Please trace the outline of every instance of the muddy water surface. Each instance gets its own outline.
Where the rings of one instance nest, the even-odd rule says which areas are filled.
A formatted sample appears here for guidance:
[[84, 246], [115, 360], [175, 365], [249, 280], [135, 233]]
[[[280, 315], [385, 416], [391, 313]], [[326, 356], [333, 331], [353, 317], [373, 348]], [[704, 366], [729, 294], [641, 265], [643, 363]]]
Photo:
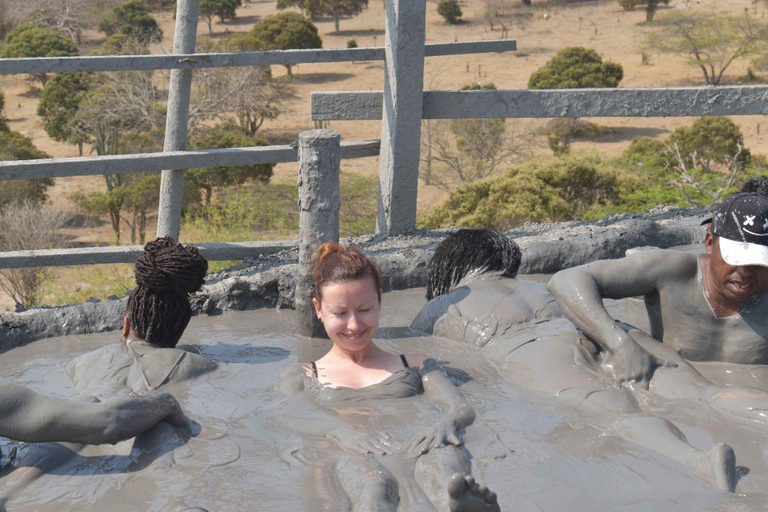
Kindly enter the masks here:
[[[329, 342], [296, 338], [294, 311], [255, 311], [193, 318], [181, 344], [220, 363], [216, 371], [173, 392], [196, 424], [192, 438], [163, 427], [139, 441], [129, 441], [113, 446], [84, 447], [56, 444], [18, 445], [15, 463], [3, 471], [0, 486], [8, 510], [264, 510], [344, 510], [347, 504], [322, 456], [337, 449], [328, 441], [306, 433], [300, 423], [315, 423], [324, 416], [304, 397], [282, 397], [273, 388], [278, 375], [289, 363], [312, 361], [327, 351]], [[476, 477], [498, 493], [503, 510], [764, 510], [768, 501], [768, 438], [765, 427], [725, 417], [702, 404], [657, 400], [651, 404], [657, 413], [674, 421], [696, 447], [707, 448], [717, 441], [729, 442], [736, 451], [740, 477], [735, 496], [718, 491], [697, 480], [685, 467], [587, 425], [589, 420], [558, 406], [553, 400], [514, 389], [499, 377], [492, 364], [474, 348], [443, 340], [419, 336], [406, 328], [425, 302], [421, 289], [384, 294], [381, 345], [395, 353], [424, 352], [446, 363], [449, 373], [478, 412], [475, 424], [466, 430], [465, 440]], [[68, 398], [77, 395], [61, 366], [78, 355], [117, 341], [117, 333], [42, 340], [0, 355], [0, 376], [52, 395]], [[363, 406], [350, 409], [348, 417], [391, 429], [404, 440], [440, 412], [418, 397], [383, 404], [377, 417]], [[730, 368], [709, 364], [705, 369], [709, 378], [761, 385], [768, 381], [760, 369]], [[619, 316], [626, 315], [624, 303], [612, 303], [611, 310]], [[402, 485], [408, 486], [408, 463], [400, 465]], [[9, 453], [13, 443], [2, 439], [3, 454]], [[300, 453], [310, 467], [296, 462]]]

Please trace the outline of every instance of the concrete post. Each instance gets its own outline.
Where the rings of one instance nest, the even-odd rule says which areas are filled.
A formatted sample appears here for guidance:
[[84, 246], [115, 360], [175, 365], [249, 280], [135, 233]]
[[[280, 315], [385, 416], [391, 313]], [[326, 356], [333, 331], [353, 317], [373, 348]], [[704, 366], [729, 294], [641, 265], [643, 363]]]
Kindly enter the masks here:
[[341, 205], [339, 176], [341, 151], [339, 132], [327, 129], [316, 129], [299, 133], [298, 157], [300, 166], [298, 179], [300, 219], [299, 246], [299, 266], [295, 297], [295, 303], [299, 324], [298, 329], [300, 335], [311, 337], [325, 337], [325, 331], [315, 315], [312, 300], [314, 291], [311, 274], [312, 266], [316, 260], [318, 247], [325, 242], [339, 242], [339, 210]]
[[[192, 69], [175, 69], [171, 71], [164, 147], [164, 151], [181, 151], [186, 149], [187, 130], [192, 73]], [[158, 212], [157, 236], [170, 236], [177, 240], [179, 238], [184, 170], [163, 170], [162, 174]], [[194, 54], [199, 8], [199, 0], [178, 0], [177, 5], [175, 30], [173, 50], [174, 54]]]
[[399, 234], [415, 227], [419, 162], [423, 88], [426, 0], [386, 0], [385, 82], [384, 86], [379, 181], [377, 232], [389, 235]]

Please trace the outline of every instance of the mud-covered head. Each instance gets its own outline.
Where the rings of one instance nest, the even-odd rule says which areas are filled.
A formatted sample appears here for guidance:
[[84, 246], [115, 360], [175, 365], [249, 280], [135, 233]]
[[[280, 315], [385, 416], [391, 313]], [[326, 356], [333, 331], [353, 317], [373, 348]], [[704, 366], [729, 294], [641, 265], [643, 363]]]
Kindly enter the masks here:
[[192, 314], [189, 298], [189, 294], [198, 291], [204, 282], [208, 266], [207, 260], [199, 254], [197, 248], [180, 244], [170, 237], [163, 237], [146, 244], [144, 251], [137, 260], [135, 266], [135, 275], [137, 286], [129, 297], [127, 313], [131, 328], [137, 337], [159, 347], [175, 347], [188, 323]]
[[750, 193], [755, 193], [759, 194], [763, 196], [768, 196], [768, 175], [761, 175], [752, 178], [746, 182], [742, 187], [741, 192]]
[[318, 257], [312, 269], [312, 274], [316, 298], [318, 302], [322, 302], [322, 293], [325, 286], [332, 283], [342, 283], [360, 280], [366, 278], [371, 278], [377, 291], [379, 302], [381, 301], [381, 271], [374, 262], [355, 247], [345, 247], [339, 244], [328, 242], [321, 245], [318, 251]]
[[503, 277], [515, 278], [521, 262], [521, 252], [518, 244], [502, 233], [487, 229], [462, 229], [448, 236], [437, 248], [429, 264], [426, 296], [428, 300], [448, 292], [470, 273], [498, 272]]

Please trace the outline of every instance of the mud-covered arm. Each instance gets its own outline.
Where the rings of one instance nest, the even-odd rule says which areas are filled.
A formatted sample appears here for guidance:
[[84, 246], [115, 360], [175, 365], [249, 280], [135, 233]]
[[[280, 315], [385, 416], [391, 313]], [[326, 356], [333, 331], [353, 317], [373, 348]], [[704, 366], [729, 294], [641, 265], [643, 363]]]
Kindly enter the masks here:
[[463, 442], [459, 431], [472, 424], [475, 418], [475, 412], [461, 393], [451, 381], [437, 362], [433, 359], [424, 359], [421, 371], [425, 395], [439, 403], [444, 410], [444, 414], [438, 421], [418, 433], [412, 441], [408, 449], [409, 454], [427, 453], [431, 449], [446, 445], [460, 446]]
[[616, 299], [637, 296], [643, 296], [658, 290], [660, 282], [677, 280], [680, 275], [688, 270], [690, 255], [668, 251], [645, 251], [617, 260], [605, 260], [558, 272], [549, 282], [548, 287], [566, 317], [610, 354], [618, 358], [614, 363], [614, 372], [620, 380], [638, 380], [647, 381], [653, 368], [657, 364], [649, 353], [638, 345], [624, 330], [619, 327], [603, 305], [603, 298]]
[[53, 441], [92, 444], [115, 443], [135, 436], [151, 428], [163, 419], [177, 426], [187, 426], [187, 421], [177, 401], [169, 394], [138, 398], [119, 398], [98, 403], [75, 402], [45, 396], [0, 378], [0, 435], [17, 440], [31, 442], [46, 442]]

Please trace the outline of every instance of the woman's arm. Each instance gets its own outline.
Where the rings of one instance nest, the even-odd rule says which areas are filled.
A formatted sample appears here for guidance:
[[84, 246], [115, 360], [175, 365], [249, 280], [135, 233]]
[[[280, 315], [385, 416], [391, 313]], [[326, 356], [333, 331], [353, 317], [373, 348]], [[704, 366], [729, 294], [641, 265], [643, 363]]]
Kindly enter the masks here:
[[[439, 420], [429, 427], [421, 431], [413, 440], [408, 450], [411, 454], [426, 453], [431, 449], [448, 444], [459, 446], [463, 443], [459, 431], [472, 424], [475, 418], [475, 412], [461, 393], [451, 381], [435, 359], [421, 357], [421, 371], [425, 394], [442, 405], [445, 411], [444, 416]], [[409, 361], [420, 356], [409, 355]]]
[[74, 402], [45, 396], [0, 378], [0, 435], [17, 440], [31, 442], [46, 442], [53, 441], [92, 444], [115, 443], [135, 436], [151, 428], [164, 419], [177, 426], [187, 426], [187, 420], [178, 403], [171, 395], [166, 393], [151, 397], [135, 398], [119, 398], [99, 403]]

